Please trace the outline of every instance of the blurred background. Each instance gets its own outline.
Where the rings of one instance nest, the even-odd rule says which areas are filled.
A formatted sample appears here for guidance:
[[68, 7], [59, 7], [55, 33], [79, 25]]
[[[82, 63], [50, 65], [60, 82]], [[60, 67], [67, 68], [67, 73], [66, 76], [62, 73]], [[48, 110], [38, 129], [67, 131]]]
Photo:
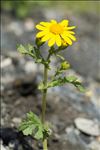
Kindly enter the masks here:
[[[76, 90], [73, 86], [67, 85], [60, 87], [53, 88], [48, 91], [47, 106], [47, 113], [46, 111], [47, 120], [53, 124], [53, 129], [54, 133], [49, 141], [49, 150], [100, 150], [100, 2], [98, 1], [27, 1], [1, 1], [1, 126], [0, 130], [1, 134], [1, 150], [42, 150], [41, 143], [37, 144], [35, 140], [30, 137], [24, 136], [16, 130], [16, 129], [27, 112], [32, 111], [39, 115], [41, 112], [41, 93], [37, 89], [38, 84], [42, 79], [42, 73], [43, 69], [41, 65], [36, 65], [30, 57], [21, 55], [17, 51], [17, 44], [27, 44], [29, 43], [34, 44], [34, 41], [36, 33], [35, 25], [41, 21], [49, 21], [53, 19], [60, 21], [64, 19], [68, 19], [70, 24], [77, 26], [76, 31], [77, 42], [76, 42], [66, 50], [61, 53], [69, 61], [71, 65], [71, 69], [65, 75], [75, 75], [82, 81], [84, 86], [86, 89], [86, 93], [81, 93]], [[59, 61], [52, 57], [52, 67], [56, 68]], [[45, 55], [47, 52], [47, 46], [46, 44], [42, 47], [41, 52]]]

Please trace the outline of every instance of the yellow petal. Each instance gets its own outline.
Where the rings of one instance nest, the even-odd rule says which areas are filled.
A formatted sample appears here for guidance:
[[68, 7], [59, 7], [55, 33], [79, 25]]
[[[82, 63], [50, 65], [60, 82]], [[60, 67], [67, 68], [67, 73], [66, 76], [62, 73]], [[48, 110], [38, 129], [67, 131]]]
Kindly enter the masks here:
[[67, 35], [67, 36], [74, 41], [76, 41], [76, 37], [70, 34]]
[[57, 46], [61, 46], [61, 38], [58, 34], [57, 36], [56, 34], [55, 39]]
[[66, 34], [61, 34], [62, 38], [70, 45], [72, 45], [72, 43], [71, 39], [66, 36]]
[[42, 42], [44, 42], [50, 39], [51, 35], [49, 34], [45, 35], [42, 39], [41, 38]]
[[40, 30], [45, 30], [47, 28], [45, 27], [40, 25], [36, 25], [36, 28]]
[[68, 22], [70, 22], [68, 20], [64, 20], [59, 23], [60, 24], [63, 26], [68, 26]]
[[55, 43], [55, 37], [54, 37], [50, 39], [48, 43], [49, 48], [50, 47], [54, 45]]
[[49, 33], [46, 31], [42, 31], [38, 33], [37, 33], [36, 37], [39, 38]]
[[46, 27], [50, 26], [52, 24], [48, 22], [40, 22], [40, 25], [42, 25]]
[[70, 26], [72, 27], [67, 27], [68, 30], [71, 30], [76, 28], [76, 26]]
[[52, 23], [56, 24], [58, 22], [55, 20], [51, 20], [51, 24]]

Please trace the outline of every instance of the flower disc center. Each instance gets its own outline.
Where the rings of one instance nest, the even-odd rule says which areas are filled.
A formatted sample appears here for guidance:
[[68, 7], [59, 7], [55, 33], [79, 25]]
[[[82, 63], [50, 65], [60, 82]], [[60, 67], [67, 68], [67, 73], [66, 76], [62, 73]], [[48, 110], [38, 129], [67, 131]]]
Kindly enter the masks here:
[[61, 34], [63, 31], [63, 27], [61, 25], [57, 24], [52, 24], [50, 28], [50, 31], [55, 34]]

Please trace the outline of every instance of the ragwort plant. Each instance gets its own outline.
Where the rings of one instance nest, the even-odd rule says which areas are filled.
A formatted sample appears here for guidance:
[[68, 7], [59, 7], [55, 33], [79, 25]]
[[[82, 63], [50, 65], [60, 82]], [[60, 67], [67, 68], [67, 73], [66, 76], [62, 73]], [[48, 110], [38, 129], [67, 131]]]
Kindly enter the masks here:
[[[27, 46], [19, 45], [18, 47], [18, 51], [23, 54], [26, 54], [30, 56], [34, 59], [35, 63], [39, 63], [43, 65], [44, 66], [43, 81], [39, 84], [38, 89], [42, 91], [43, 96], [42, 97], [42, 107], [41, 118], [40, 118], [35, 114], [32, 112], [27, 113], [26, 119], [22, 121], [22, 122], [20, 125], [19, 130], [23, 132], [24, 135], [33, 135], [35, 139], [40, 140], [43, 142], [43, 150], [48, 150], [47, 143], [47, 141], [52, 132], [48, 123], [46, 123], [45, 118], [46, 106], [46, 102], [47, 92], [48, 88], [58, 86], [64, 85], [66, 83], [70, 83], [74, 85], [78, 90], [83, 91], [84, 89], [81, 84], [75, 76], [62, 76], [63, 73], [70, 68], [70, 64], [66, 61], [64, 57], [60, 54], [58, 53], [66, 49], [67, 47], [72, 45], [74, 40], [75, 41], [76, 41], [75, 32], [72, 30], [75, 29], [75, 26], [68, 26], [69, 21], [68, 20], [64, 20], [58, 23], [56, 20], [52, 20], [49, 22], [41, 22], [35, 26], [39, 30], [40, 30], [36, 35], [35, 45], [32, 45], [28, 44]], [[61, 60], [59, 67], [57, 67], [54, 74], [53, 74], [51, 79], [48, 79], [48, 71], [51, 70], [50, 65], [52, 56], [57, 57], [59, 57]], [[44, 58], [42, 54], [41, 55], [40, 47], [46, 42], [47, 42], [49, 47], [48, 54], [47, 58]]]

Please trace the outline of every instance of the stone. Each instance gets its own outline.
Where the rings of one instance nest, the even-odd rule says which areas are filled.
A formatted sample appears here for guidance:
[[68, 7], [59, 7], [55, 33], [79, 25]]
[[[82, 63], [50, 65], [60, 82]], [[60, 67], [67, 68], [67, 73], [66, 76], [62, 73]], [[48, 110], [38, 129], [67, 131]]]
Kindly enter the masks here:
[[6, 148], [2, 145], [0, 146], [1, 148], [1, 150], [6, 150]]
[[89, 149], [92, 150], [100, 150], [100, 143], [98, 141], [94, 141], [89, 144]]
[[15, 116], [12, 120], [13, 123], [20, 124], [21, 122], [21, 118], [16, 117]]
[[26, 61], [25, 68], [26, 73], [28, 73], [28, 74], [33, 72], [36, 73], [38, 69], [37, 70], [37, 65], [32, 61], [28, 61], [27, 63]]
[[91, 136], [99, 136], [100, 134], [100, 127], [98, 122], [96, 121], [91, 120], [83, 118], [76, 118], [74, 122], [75, 122], [76, 127], [82, 132]]
[[65, 129], [66, 134], [62, 136], [62, 138], [65, 142], [66, 141], [70, 142], [73, 147], [75, 146], [76, 147], [75, 150], [77, 149], [78, 150], [78, 149], [81, 150], [87, 150], [87, 144], [80, 136], [80, 132], [72, 126], [68, 127]]
[[3, 143], [4, 142], [0, 141], [0, 146], [1, 150], [7, 150], [3, 145]]
[[23, 24], [23, 23], [18, 21], [14, 21], [10, 23], [7, 27], [8, 31], [12, 32], [16, 35], [18, 36], [22, 35], [24, 31]]
[[12, 64], [12, 60], [10, 58], [6, 58], [2, 60], [1, 63], [1, 68], [4, 68], [10, 66]]

